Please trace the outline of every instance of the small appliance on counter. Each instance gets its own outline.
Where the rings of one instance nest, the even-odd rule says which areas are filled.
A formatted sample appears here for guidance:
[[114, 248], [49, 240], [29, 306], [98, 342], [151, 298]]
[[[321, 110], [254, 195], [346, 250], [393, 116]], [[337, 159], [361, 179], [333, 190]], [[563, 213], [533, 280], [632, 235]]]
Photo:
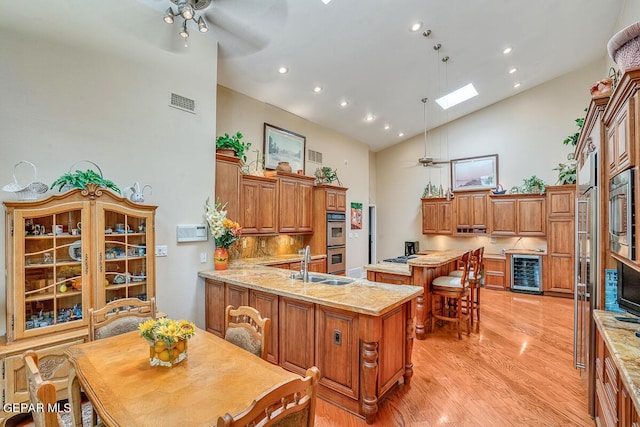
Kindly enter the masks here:
[[419, 242], [417, 241], [405, 241], [405, 249], [404, 254], [405, 256], [416, 255], [419, 250]]

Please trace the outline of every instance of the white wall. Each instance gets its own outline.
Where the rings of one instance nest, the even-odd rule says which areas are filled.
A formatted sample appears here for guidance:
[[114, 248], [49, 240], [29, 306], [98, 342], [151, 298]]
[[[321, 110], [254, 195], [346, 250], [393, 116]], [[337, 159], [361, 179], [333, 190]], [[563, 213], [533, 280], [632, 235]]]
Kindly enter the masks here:
[[[557, 180], [557, 171], [552, 171], [574, 148], [563, 145], [565, 137], [576, 132], [575, 118], [584, 116], [584, 111], [590, 100], [590, 88], [593, 83], [606, 76], [605, 57], [587, 67], [526, 91], [441, 127], [428, 132], [429, 153], [434, 157], [452, 159], [495, 154], [499, 155], [499, 181], [505, 189], [522, 184], [523, 179], [536, 175], [552, 186]], [[425, 153], [424, 136], [420, 135], [376, 154], [376, 203], [378, 207], [378, 260], [402, 254], [406, 240], [419, 240], [421, 249], [477, 245], [465, 239], [422, 236], [421, 231], [421, 198], [425, 185], [429, 182], [449, 188], [450, 173], [449, 164], [439, 168], [425, 168], [417, 164], [417, 159]], [[490, 252], [498, 252], [503, 248], [511, 248], [517, 241], [510, 239], [500, 239], [492, 246], [488, 239], [484, 244]], [[518, 243], [518, 247], [536, 248], [544, 245], [544, 241], [526, 241]]]
[[218, 86], [218, 135], [240, 131], [252, 145], [247, 156], [249, 162], [256, 159], [254, 150], [259, 149], [262, 153], [263, 145], [263, 126], [265, 122], [306, 136], [306, 148], [323, 153], [323, 164], [316, 164], [305, 161], [305, 175], [312, 176], [317, 167], [328, 166], [337, 170], [338, 176], [343, 186], [348, 187], [347, 196], [347, 207], [352, 202], [363, 203], [363, 225], [361, 230], [350, 230], [350, 236], [347, 240], [347, 270], [360, 267], [367, 263], [368, 243], [368, 216], [367, 205], [369, 201], [369, 150], [367, 145], [278, 108], [223, 87]]
[[[115, 50], [92, 49], [55, 42], [55, 36], [37, 39], [0, 27], [0, 76], [0, 186], [11, 182], [14, 164], [23, 158], [37, 164], [39, 180], [49, 185], [79, 160], [88, 159], [98, 164], [105, 176], [122, 188], [136, 181], [153, 186], [152, 195], [146, 194], [146, 203], [158, 206], [156, 221], [156, 243], [168, 246], [168, 258], [157, 258], [157, 306], [172, 317], [191, 319], [204, 328], [204, 292], [197, 278], [197, 271], [212, 268], [212, 261], [200, 265], [199, 252], [213, 253], [213, 242], [176, 245], [175, 224], [203, 222], [203, 205], [206, 198], [213, 194], [215, 155], [217, 47], [213, 40], [195, 37], [188, 48], [176, 53], [154, 45], [160, 34], [149, 33], [145, 39], [129, 38], [127, 43], [140, 44], [140, 55], [121, 55]], [[197, 115], [186, 113], [168, 106], [170, 91], [196, 100]], [[5, 276], [0, 274], [0, 329], [5, 331]], [[15, 199], [11, 193], [0, 192], [0, 201]], [[5, 241], [4, 221], [0, 227], [0, 241]], [[0, 249], [0, 258], [6, 258], [4, 244]], [[85, 163], [78, 166], [83, 169], [91, 166]], [[161, 19], [158, 28], [164, 30]]]

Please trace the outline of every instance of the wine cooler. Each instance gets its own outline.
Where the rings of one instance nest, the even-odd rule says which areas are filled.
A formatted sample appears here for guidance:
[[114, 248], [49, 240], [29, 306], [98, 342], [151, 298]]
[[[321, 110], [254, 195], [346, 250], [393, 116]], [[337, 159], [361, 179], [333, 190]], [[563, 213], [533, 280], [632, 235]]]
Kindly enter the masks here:
[[517, 255], [513, 254], [511, 258], [511, 290], [515, 292], [521, 292], [542, 294], [542, 257], [539, 255]]

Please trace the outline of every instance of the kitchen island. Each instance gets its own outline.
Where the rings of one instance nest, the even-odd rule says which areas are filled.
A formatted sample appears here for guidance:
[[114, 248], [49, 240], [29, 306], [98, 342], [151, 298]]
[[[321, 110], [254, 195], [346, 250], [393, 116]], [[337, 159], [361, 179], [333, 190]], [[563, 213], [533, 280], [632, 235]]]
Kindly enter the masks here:
[[[400, 381], [409, 384], [413, 371], [412, 355], [416, 313], [416, 298], [424, 292], [422, 287], [378, 283], [363, 279], [339, 278], [351, 282], [344, 285], [333, 285], [318, 283], [305, 283], [291, 277], [292, 272], [270, 267], [233, 265], [226, 271], [200, 271], [199, 276], [205, 280], [206, 330], [220, 336], [224, 335], [224, 310], [227, 305], [249, 305], [259, 310], [263, 316], [272, 319], [272, 327], [268, 360], [290, 371], [303, 374], [309, 366], [317, 366], [321, 374], [318, 391], [320, 397], [365, 419], [370, 425], [375, 420], [379, 401], [394, 390]], [[336, 279], [336, 276], [315, 274], [319, 278]]]
[[364, 268], [367, 272], [367, 279], [388, 283], [418, 286], [423, 288], [423, 294], [417, 297], [416, 314], [416, 338], [425, 340], [427, 332], [427, 325], [430, 325], [431, 313], [431, 297], [430, 284], [434, 278], [448, 274], [457, 268], [457, 262], [466, 250], [446, 250], [444, 251], [432, 251], [418, 252], [419, 256], [409, 259], [406, 264], [387, 262], [365, 265]]

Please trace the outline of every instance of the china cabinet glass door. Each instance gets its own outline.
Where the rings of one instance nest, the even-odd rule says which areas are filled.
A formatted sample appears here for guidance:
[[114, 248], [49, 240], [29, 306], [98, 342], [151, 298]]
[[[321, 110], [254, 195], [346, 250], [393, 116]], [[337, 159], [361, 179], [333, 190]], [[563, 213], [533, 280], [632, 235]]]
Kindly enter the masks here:
[[146, 300], [154, 296], [149, 294], [153, 292], [153, 276], [154, 266], [152, 262], [153, 257], [148, 255], [148, 251], [154, 251], [153, 232], [153, 213], [146, 210], [138, 210], [111, 204], [97, 203], [97, 233], [100, 237], [97, 242], [98, 248], [98, 287], [96, 308], [100, 308], [108, 302], [119, 299], [132, 297]]
[[88, 246], [91, 239], [83, 236], [83, 228], [90, 227], [89, 204], [81, 202], [71, 202], [55, 208], [17, 210], [14, 218], [15, 248], [15, 286], [13, 290], [14, 307], [21, 307], [25, 310], [15, 310], [13, 319], [15, 338], [25, 338], [78, 327], [87, 324], [86, 315], [89, 304], [90, 270], [90, 250]]

